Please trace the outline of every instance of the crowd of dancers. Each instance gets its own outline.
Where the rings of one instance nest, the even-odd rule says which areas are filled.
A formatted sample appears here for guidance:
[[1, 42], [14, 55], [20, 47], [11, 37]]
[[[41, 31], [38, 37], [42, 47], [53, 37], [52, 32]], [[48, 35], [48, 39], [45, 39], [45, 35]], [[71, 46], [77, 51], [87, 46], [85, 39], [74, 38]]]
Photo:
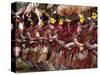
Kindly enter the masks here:
[[[92, 68], [96, 68], [97, 66], [97, 8], [95, 7], [89, 7], [73, 6], [45, 4], [40, 4], [28, 3], [26, 6], [22, 7], [15, 12], [14, 13], [14, 9], [12, 9], [11, 16], [12, 20], [12, 34], [14, 29], [15, 31], [15, 39], [12, 39], [12, 42], [16, 43], [12, 50], [14, 57], [15, 55], [16, 61], [16, 67], [17, 71], [49, 71], [60, 70], [75, 69]], [[46, 6], [45, 7], [45, 9], [42, 8], [42, 5]], [[13, 8], [13, 5], [12, 3], [12, 8]]]

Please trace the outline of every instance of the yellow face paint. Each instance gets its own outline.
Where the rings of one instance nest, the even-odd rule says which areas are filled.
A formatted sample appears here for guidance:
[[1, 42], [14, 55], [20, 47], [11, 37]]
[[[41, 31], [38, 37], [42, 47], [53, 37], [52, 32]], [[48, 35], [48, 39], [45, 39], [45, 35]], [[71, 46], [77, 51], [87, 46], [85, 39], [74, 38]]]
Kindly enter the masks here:
[[60, 19], [59, 21], [59, 25], [62, 25], [64, 21], [62, 20], [64, 19]]
[[82, 14], [78, 17], [80, 17], [80, 23], [84, 23], [85, 19], [83, 15]]
[[94, 21], [97, 17], [97, 15], [94, 11], [92, 14], [92, 19], [94, 19]]
[[41, 24], [42, 28], [44, 26], [44, 22], [42, 20]]
[[53, 18], [51, 18], [50, 21], [51, 24], [53, 24], [57, 21]]

